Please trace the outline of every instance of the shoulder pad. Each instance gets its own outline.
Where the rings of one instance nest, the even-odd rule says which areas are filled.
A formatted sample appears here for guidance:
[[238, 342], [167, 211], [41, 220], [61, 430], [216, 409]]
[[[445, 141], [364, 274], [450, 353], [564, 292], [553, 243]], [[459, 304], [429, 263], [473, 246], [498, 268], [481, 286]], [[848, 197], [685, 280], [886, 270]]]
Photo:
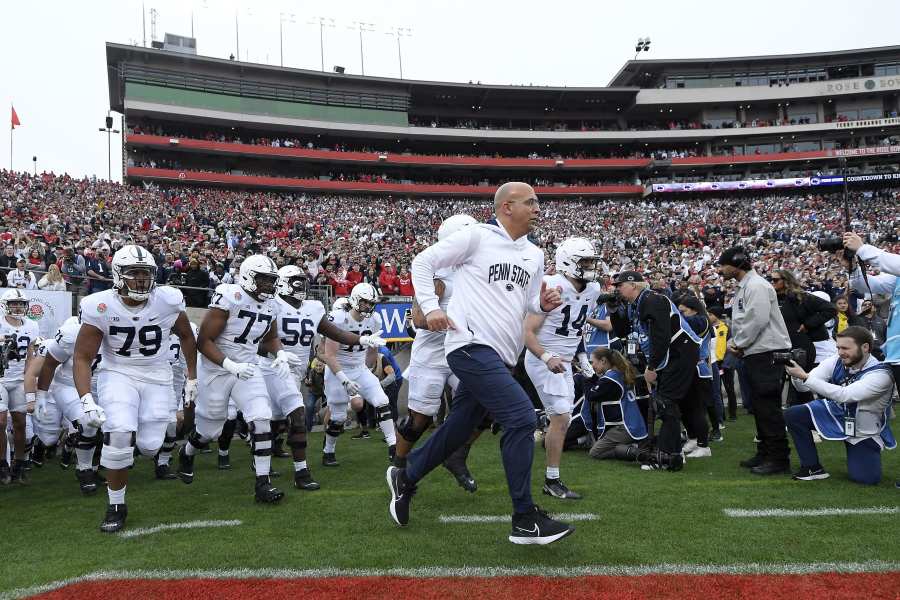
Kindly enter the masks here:
[[179, 289], [168, 285], [164, 286], [160, 286], [156, 288], [158, 296], [164, 303], [173, 306], [178, 306], [184, 302], [183, 292]]

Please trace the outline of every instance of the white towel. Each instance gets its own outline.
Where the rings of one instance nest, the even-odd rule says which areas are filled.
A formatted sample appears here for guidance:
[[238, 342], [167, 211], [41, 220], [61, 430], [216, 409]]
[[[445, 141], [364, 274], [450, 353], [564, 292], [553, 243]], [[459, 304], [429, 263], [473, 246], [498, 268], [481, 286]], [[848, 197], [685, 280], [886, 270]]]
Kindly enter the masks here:
[[569, 385], [565, 373], [551, 373], [550, 376], [545, 379], [543, 388], [546, 393], [555, 396], [564, 396], [567, 394]]

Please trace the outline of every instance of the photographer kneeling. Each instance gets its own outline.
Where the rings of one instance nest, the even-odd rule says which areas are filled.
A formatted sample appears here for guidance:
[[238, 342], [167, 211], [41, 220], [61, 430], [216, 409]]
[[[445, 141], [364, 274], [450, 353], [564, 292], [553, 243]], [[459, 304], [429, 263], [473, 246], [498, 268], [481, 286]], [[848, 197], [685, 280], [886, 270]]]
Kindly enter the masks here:
[[[597, 438], [588, 452], [591, 457], [597, 459], [613, 459], [636, 461], [638, 457], [638, 442], [649, 437], [646, 424], [636, 401], [633, 389], [637, 374], [634, 368], [619, 352], [606, 348], [596, 348], [591, 355], [591, 364], [596, 376], [585, 382], [585, 391], [581, 414], [584, 427]], [[592, 415], [596, 413], [596, 425]]]
[[882, 363], [870, 354], [873, 344], [873, 336], [863, 327], [851, 326], [836, 335], [838, 356], [828, 358], [808, 374], [793, 360], [785, 369], [798, 391], [815, 393], [821, 398], [785, 410], [785, 420], [801, 462], [801, 467], [792, 477], [798, 480], [826, 479], [829, 475], [821, 465], [813, 440], [812, 431], [816, 430], [824, 439], [845, 441], [849, 476], [855, 482], [872, 485], [879, 483], [881, 478], [881, 448], [892, 449], [897, 446], [887, 421], [887, 410], [890, 405], [894, 385], [889, 365]]

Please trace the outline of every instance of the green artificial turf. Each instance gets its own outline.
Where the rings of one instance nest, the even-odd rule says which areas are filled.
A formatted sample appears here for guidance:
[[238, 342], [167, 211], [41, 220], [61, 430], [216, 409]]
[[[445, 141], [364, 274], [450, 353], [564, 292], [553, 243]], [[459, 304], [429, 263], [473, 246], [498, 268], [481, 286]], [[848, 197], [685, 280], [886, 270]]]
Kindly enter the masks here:
[[340, 437], [336, 454], [342, 466], [328, 470], [320, 465], [321, 432], [310, 436], [310, 464], [323, 489], [306, 493], [293, 488], [291, 459], [274, 459], [274, 467], [284, 475], [274, 482], [286, 491], [286, 498], [277, 507], [255, 504], [252, 494], [253, 479], [247, 447], [236, 439], [232, 447], [232, 471], [217, 471], [215, 453], [197, 456], [194, 484], [154, 480], [151, 462], [138, 458], [128, 486], [129, 529], [196, 520], [240, 519], [244, 524], [228, 528], [169, 531], [128, 539], [98, 532], [106, 502], [105, 488], [93, 497], [81, 497], [73, 471], [62, 471], [54, 461], [32, 471], [29, 484], [0, 487], [3, 522], [0, 553], [5, 558], [0, 590], [23, 588], [101, 570], [143, 569], [374, 568], [609, 565], [852, 562], [900, 559], [900, 520], [896, 514], [799, 518], [734, 519], [722, 514], [724, 508], [796, 508], [900, 506], [900, 491], [893, 486], [900, 473], [900, 453], [884, 452], [884, 481], [877, 487], [864, 487], [847, 481], [843, 444], [828, 441], [818, 446], [822, 461], [833, 477], [825, 481], [797, 482], [786, 476], [757, 477], [737, 464], [753, 452], [753, 419], [743, 415], [737, 423], [728, 423], [723, 443], [712, 443], [713, 457], [689, 461], [682, 473], [643, 472], [633, 464], [589, 459], [584, 452], [566, 452], [562, 463], [562, 479], [585, 498], [579, 501], [561, 501], [540, 494], [544, 464], [541, 446], [536, 445], [533, 484], [536, 502], [552, 512], [597, 513], [599, 520], [575, 523], [576, 534], [548, 547], [519, 547], [507, 542], [509, 523], [440, 524], [438, 515], [499, 515], [511, 511], [499, 455], [499, 437], [487, 433], [475, 445], [468, 462], [480, 485], [476, 494], [465, 493], [441, 467], [426, 478], [413, 501], [411, 522], [404, 530], [395, 526], [387, 513], [388, 493], [385, 483], [386, 448], [377, 429], [368, 441]]

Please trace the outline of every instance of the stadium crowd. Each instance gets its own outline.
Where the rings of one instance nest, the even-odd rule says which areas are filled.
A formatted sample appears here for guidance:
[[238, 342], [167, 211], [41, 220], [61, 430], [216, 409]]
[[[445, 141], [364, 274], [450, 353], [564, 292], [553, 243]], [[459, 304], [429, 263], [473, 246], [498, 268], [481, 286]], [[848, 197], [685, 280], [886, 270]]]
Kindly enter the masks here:
[[[0, 263], [4, 286], [22, 258], [24, 271], [34, 271], [34, 278], [23, 278], [24, 286], [60, 286], [58, 274], [71, 291], [98, 291], [109, 286], [108, 261], [117, 248], [130, 241], [144, 245], [158, 257], [160, 282], [173, 277], [186, 286], [208, 288], [228, 279], [247, 254], [266, 252], [280, 264], [302, 264], [313, 283], [331, 286], [335, 295], [346, 295], [357, 281], [372, 282], [384, 295], [412, 295], [407, 269], [414, 255], [434, 241], [436, 227], [447, 216], [463, 212], [485, 221], [491, 214], [491, 203], [481, 199], [432, 199], [411, 201], [407, 198], [315, 195], [180, 187], [133, 186], [47, 173], [36, 176], [0, 170], [0, 198], [3, 202], [0, 241], [6, 244]], [[733, 283], [722, 282], [713, 265], [715, 257], [731, 243], [742, 242], [752, 249], [754, 264], [763, 276], [776, 269], [794, 269], [803, 287], [824, 290], [834, 299], [846, 285], [846, 276], [840, 265], [823, 257], [814, 244], [821, 235], [840, 229], [843, 216], [839, 190], [825, 193], [748, 194], [726, 197], [542, 201], [538, 235], [549, 260], [557, 243], [571, 235], [584, 235], [594, 242], [609, 273], [632, 269], [652, 274], [656, 287], [727, 291]], [[851, 192], [851, 214], [856, 226], [889, 251], [900, 250], [900, 226], [896, 213], [899, 191], [891, 188]], [[207, 298], [202, 292], [189, 300], [204, 306]]]

